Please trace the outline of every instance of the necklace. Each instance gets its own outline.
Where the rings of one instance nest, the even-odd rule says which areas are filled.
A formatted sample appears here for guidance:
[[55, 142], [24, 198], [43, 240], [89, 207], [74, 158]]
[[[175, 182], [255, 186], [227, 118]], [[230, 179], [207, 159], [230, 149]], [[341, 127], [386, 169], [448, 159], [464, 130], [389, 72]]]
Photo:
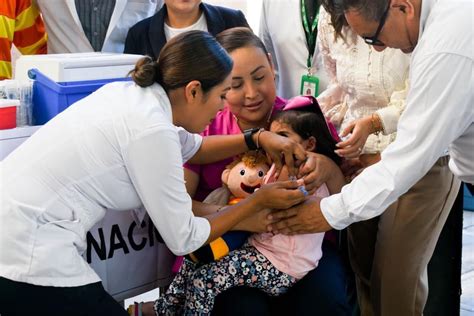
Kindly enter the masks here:
[[[273, 112], [274, 108], [274, 104], [273, 103], [272, 107], [269, 112], [266, 119], [266, 126], [263, 128], [267, 128], [270, 122]], [[235, 121], [241, 130], [242, 132], [242, 129], [239, 123], [239, 119], [235, 114], [231, 112], [232, 115]], [[258, 126], [256, 127], [260, 127], [262, 126]]]

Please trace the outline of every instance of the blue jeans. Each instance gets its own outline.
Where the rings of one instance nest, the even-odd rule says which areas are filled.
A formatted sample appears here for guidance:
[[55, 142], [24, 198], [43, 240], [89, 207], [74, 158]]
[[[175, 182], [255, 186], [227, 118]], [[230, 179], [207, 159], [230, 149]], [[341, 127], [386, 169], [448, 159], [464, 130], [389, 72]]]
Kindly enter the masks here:
[[231, 315], [329, 315], [333, 316], [344, 315], [351, 315], [352, 309], [350, 302], [350, 279], [347, 268], [335, 246], [330, 241], [324, 240], [323, 245], [323, 256], [317, 268], [310, 272], [285, 294], [277, 298], [273, 298], [258, 290], [245, 287], [237, 287], [229, 290], [217, 296], [212, 316]]

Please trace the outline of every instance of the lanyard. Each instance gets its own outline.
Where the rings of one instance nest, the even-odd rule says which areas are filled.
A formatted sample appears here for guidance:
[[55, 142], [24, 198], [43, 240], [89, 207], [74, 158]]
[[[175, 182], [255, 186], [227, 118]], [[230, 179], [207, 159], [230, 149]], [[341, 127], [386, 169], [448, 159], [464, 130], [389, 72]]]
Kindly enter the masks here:
[[317, 12], [310, 29], [306, 13], [305, 0], [301, 0], [301, 16], [305, 33], [306, 40], [308, 48], [308, 56], [307, 63], [308, 71], [312, 70], [311, 69], [312, 59], [314, 54], [317, 34], [317, 26], [319, 18], [319, 5]]

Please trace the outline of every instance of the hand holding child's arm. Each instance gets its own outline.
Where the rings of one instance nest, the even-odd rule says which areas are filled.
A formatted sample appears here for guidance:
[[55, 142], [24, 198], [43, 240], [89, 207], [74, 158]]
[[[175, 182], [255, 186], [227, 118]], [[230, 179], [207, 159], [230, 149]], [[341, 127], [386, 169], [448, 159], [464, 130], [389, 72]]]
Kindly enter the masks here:
[[269, 226], [269, 230], [276, 234], [279, 233], [290, 235], [323, 232], [333, 229], [328, 223], [322, 214], [320, 208], [320, 203], [321, 199], [318, 197], [311, 197], [304, 202], [286, 210], [276, 211], [269, 215], [269, 219], [277, 221]]
[[242, 231], [246, 231], [254, 233], [258, 233], [267, 232], [267, 227], [274, 222], [270, 220], [269, 221], [268, 216], [272, 211], [269, 209], [264, 209], [260, 211], [257, 211], [252, 215], [246, 218], [234, 226], [232, 230]]
[[268, 131], [264, 131], [260, 133], [256, 133], [256, 137], [258, 137], [258, 142], [265, 151], [275, 165], [276, 168], [276, 172], [275, 176], [278, 177], [284, 163], [288, 168], [290, 175], [296, 175], [297, 171], [295, 166], [299, 165], [298, 162], [306, 161], [306, 152], [302, 146], [296, 142], [286, 137], [284, 137]]
[[300, 167], [298, 176], [304, 180], [306, 190], [312, 195], [322, 184], [326, 183], [331, 194], [338, 193], [345, 183], [344, 177], [340, 169], [335, 162], [328, 157], [320, 154], [307, 152], [308, 158], [304, 164]]

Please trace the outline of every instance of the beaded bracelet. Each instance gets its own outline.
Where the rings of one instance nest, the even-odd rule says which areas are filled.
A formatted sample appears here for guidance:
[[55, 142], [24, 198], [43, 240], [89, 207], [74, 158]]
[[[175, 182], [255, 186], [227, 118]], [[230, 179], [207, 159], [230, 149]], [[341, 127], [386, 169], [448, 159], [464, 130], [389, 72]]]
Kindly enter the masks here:
[[377, 120], [378, 121], [376, 117], [377, 114], [376, 113], [372, 113], [371, 118], [371, 123], [373, 131], [373, 134], [378, 135], [379, 135], [381, 130], [382, 130], [381, 124], [377, 124]]

